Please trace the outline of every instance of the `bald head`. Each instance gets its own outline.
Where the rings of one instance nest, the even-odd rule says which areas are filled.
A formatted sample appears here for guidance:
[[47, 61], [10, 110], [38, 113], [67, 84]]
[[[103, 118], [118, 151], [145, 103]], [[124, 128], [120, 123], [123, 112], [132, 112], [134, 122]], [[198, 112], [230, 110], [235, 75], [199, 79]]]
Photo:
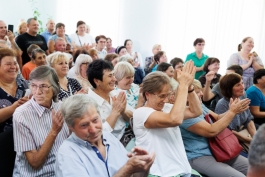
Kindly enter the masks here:
[[55, 24], [53, 20], [51, 19], [47, 21], [49, 22], [46, 23], [47, 30], [51, 33], [53, 33], [55, 28]]
[[7, 27], [5, 22], [1, 20], [0, 21], [0, 39], [4, 39], [5, 35], [6, 37], [7, 31]]

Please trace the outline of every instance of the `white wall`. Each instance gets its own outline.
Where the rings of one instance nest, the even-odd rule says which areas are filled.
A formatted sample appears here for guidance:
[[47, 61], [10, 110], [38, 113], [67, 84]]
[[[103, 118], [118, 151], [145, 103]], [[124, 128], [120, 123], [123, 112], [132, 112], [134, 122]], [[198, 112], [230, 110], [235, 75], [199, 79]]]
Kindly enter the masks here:
[[[167, 52], [168, 58], [179, 57], [185, 60], [187, 54], [194, 51], [193, 42], [197, 37], [203, 37], [206, 42], [204, 53], [210, 56], [216, 57], [221, 60], [221, 66], [220, 73], [223, 74], [226, 68], [226, 62], [231, 54], [237, 51], [237, 46], [244, 37], [250, 36], [254, 38], [255, 44], [254, 50], [259, 54], [265, 64], [265, 1], [263, 0], [169, 0], [77, 0], [73, 1], [67, 0], [58, 0], [54, 1], [50, 0], [43, 1], [39, 0], [34, 0], [38, 2], [39, 10], [42, 14], [42, 21], [46, 23], [47, 18], [51, 15], [56, 22], [63, 22], [66, 26], [67, 35], [73, 33], [76, 29], [76, 22], [81, 19], [91, 26], [91, 33], [94, 37], [101, 34], [111, 37], [113, 41], [113, 46], [123, 45], [124, 40], [129, 38], [133, 41], [135, 50], [141, 53], [143, 57], [151, 55], [152, 46], [157, 43], [162, 44], [162, 49]], [[0, 18], [11, 24], [17, 24], [21, 18], [28, 19], [32, 14], [30, 4], [28, 0], [0, 0], [1, 5]]]

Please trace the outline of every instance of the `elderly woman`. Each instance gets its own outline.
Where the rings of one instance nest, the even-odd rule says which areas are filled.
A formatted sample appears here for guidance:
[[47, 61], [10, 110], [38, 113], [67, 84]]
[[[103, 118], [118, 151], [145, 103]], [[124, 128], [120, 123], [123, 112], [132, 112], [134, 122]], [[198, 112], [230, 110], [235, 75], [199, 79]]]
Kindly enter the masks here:
[[250, 107], [250, 111], [251, 113], [254, 117], [254, 122], [260, 125], [264, 123], [265, 123], [265, 86], [264, 82], [265, 78], [265, 69], [260, 69], [256, 71], [255, 71], [253, 80], [254, 84], [254, 85], [248, 88], [246, 92], [247, 93], [247, 97], [251, 100]]
[[78, 81], [76, 79], [67, 77], [67, 73], [69, 69], [69, 64], [68, 66], [69, 59], [65, 54], [60, 52], [56, 52], [56, 53], [51, 54], [47, 59], [50, 66], [55, 69], [56, 72], [58, 76], [59, 80], [60, 87], [60, 91], [58, 95], [60, 101], [62, 99], [70, 96], [76, 93], [83, 93], [82, 87]]
[[70, 133], [67, 126], [64, 122], [64, 120], [59, 111], [60, 103], [58, 100], [58, 94], [60, 90], [59, 80], [55, 71], [51, 68], [47, 66], [40, 66], [32, 71], [30, 75], [30, 88], [33, 96], [29, 101], [18, 108], [16, 110], [13, 117], [14, 127], [14, 146], [17, 153], [13, 175], [14, 177], [27, 176], [54, 176], [55, 174], [54, 168], [55, 162], [55, 157], [60, 146]]
[[167, 62], [167, 57], [165, 52], [164, 51], [160, 51], [155, 55], [154, 56], [154, 60], [156, 64], [152, 69], [152, 72], [156, 71], [159, 64], [163, 62]]
[[84, 91], [85, 92], [87, 93], [88, 92], [91, 85], [88, 80], [87, 73], [86, 73], [88, 66], [92, 61], [92, 59], [89, 55], [81, 54], [77, 57], [76, 62], [74, 68], [76, 76], [75, 78], [81, 85]]
[[137, 85], [133, 83], [135, 70], [131, 64], [127, 62], [119, 62], [114, 68], [114, 74], [116, 81], [116, 87], [114, 91], [114, 92], [118, 91], [125, 91], [126, 95], [127, 103], [128, 104], [132, 107], [136, 109], [137, 108], [143, 106], [145, 101], [144, 100], [142, 96], [141, 95], [143, 94], [139, 94], [140, 90], [140, 87]]
[[19, 69], [18, 64], [16, 58], [16, 54], [11, 49], [3, 48], [4, 49], [0, 49], [0, 116], [0, 133], [9, 129], [12, 129], [12, 116], [16, 108], [28, 101], [28, 97], [24, 97], [24, 90], [28, 88], [28, 85], [26, 81], [22, 79], [18, 78], [18, 71]]
[[106, 45], [106, 49], [107, 53], [112, 54], [110, 53], [115, 53], [115, 49], [116, 48], [112, 47], [112, 39], [111, 38], [107, 38]]
[[72, 46], [72, 42], [68, 35], [66, 34], [65, 33], [65, 25], [62, 23], [57, 23], [56, 25], [56, 29], [55, 34], [51, 36], [48, 42], [48, 44], [49, 52], [52, 53], [54, 52], [54, 47], [56, 39], [59, 37], [63, 38], [66, 42], [66, 52], [68, 53], [72, 53], [73, 51], [72, 52], [73, 47]]
[[102, 177], [107, 176], [124, 176], [128, 177], [132, 176], [137, 177], [147, 177], [149, 169], [153, 162], [155, 157], [154, 154], [148, 154], [145, 150], [138, 148], [134, 148], [133, 152], [136, 156], [132, 156], [130, 152], [127, 157], [127, 152], [117, 138], [116, 138], [109, 132], [103, 131], [103, 124], [101, 120], [100, 111], [97, 104], [93, 99], [79, 95], [75, 95], [66, 99], [61, 106], [62, 114], [72, 133], [64, 142], [58, 151], [55, 168], [57, 177], [76, 176], [81, 176], [94, 177], [98, 176]]
[[115, 53], [119, 55], [119, 57], [120, 57], [127, 54], [127, 50], [125, 46], [119, 46], [115, 49]]
[[154, 55], [156, 55], [160, 50], [161, 52], [161, 45], [159, 44], [155, 44], [152, 49], [153, 56], [147, 57], [146, 56], [145, 63], [145, 68], [144, 66], [145, 75], [146, 75], [151, 72], [152, 68], [154, 67], [156, 63], [154, 59]]
[[[192, 82], [196, 71], [192, 62], [189, 62], [184, 66], [183, 71], [179, 72], [178, 76], [179, 86], [176, 92], [177, 94], [174, 104], [167, 104], [169, 97], [173, 94], [169, 79], [167, 75], [161, 72], [154, 72], [147, 75], [143, 81], [143, 96], [146, 102], [145, 106], [135, 110], [133, 114], [133, 128], [136, 139], [136, 145], [145, 149], [149, 152], [156, 152], [156, 158], [150, 170], [150, 176], [188, 176], [193, 173], [187, 158], [184, 147], [179, 126], [182, 123], [183, 119], [195, 117], [201, 115], [202, 111], [199, 100], [193, 89]], [[190, 103], [189, 107], [186, 107], [186, 102], [188, 99]]]
[[114, 67], [118, 62], [119, 58], [119, 56], [117, 54], [113, 53], [110, 53], [106, 55], [104, 59], [105, 60], [111, 62]]
[[135, 66], [137, 67], [144, 68], [145, 64], [144, 62], [145, 62], [142, 58], [141, 54], [138, 52], [134, 51], [133, 47], [133, 43], [131, 39], [126, 39], [124, 43], [124, 45], [126, 48], [128, 54], [132, 57], [133, 57], [134, 63], [135, 61]]
[[174, 70], [171, 64], [163, 62], [159, 64], [157, 68], [157, 71], [159, 71], [163, 72], [168, 75], [169, 78], [172, 79], [174, 75]]
[[260, 57], [254, 52], [251, 53], [251, 52], [254, 47], [254, 42], [253, 38], [249, 37], [247, 37], [242, 40], [241, 44], [238, 45], [238, 52], [231, 55], [229, 61], [228, 59], [227, 65], [228, 67], [232, 65], [240, 65], [243, 69], [244, 70], [243, 75], [243, 80], [245, 87], [246, 90], [251, 86], [253, 85], [253, 75], [256, 70], [265, 68]]
[[195, 52], [188, 54], [185, 61], [186, 62], [190, 60], [192, 60], [193, 61], [195, 66], [196, 66], [196, 70], [195, 79], [199, 79], [200, 76], [204, 74], [203, 68], [206, 61], [208, 57], [208, 56], [203, 53], [204, 48], [205, 44], [205, 40], [202, 38], [197, 38], [193, 43], [194, 49], [195, 47]]
[[22, 20], [19, 24], [18, 26], [17, 33], [16, 35], [15, 33], [16, 38], [19, 34], [20, 35], [26, 32], [27, 30], [27, 23], [26, 22]]
[[[184, 120], [180, 127], [182, 137], [189, 162], [192, 168], [196, 170], [200, 173], [208, 176], [209, 177], [223, 177], [228, 176], [245, 177], [247, 171], [248, 163], [247, 158], [240, 155], [223, 163], [216, 161], [211, 152], [208, 142], [208, 138], [214, 137], [224, 130], [233, 119], [235, 115], [242, 112], [248, 108], [249, 100], [247, 99], [242, 100], [236, 99], [230, 99], [229, 103], [230, 103], [229, 109], [224, 113], [219, 115], [211, 111], [207, 108], [201, 103], [203, 113], [199, 116], [193, 119]], [[200, 100], [203, 96], [201, 83], [197, 80], [193, 80], [193, 85], [196, 93]], [[206, 114], [211, 114], [216, 122], [212, 124], [207, 123], [204, 118]]]
[[[230, 98], [236, 99], [245, 98], [244, 94], [244, 92], [245, 94], [243, 81], [241, 76], [235, 73], [231, 73], [233, 74], [229, 74], [222, 77], [219, 83], [222, 95], [225, 97], [221, 99], [220, 99], [217, 104], [215, 110], [216, 114], [221, 114], [225, 112], [229, 109], [229, 102]], [[256, 129], [253, 121], [253, 117], [249, 109], [247, 109], [243, 112], [235, 115], [233, 120], [229, 123], [228, 128], [233, 131], [233, 132], [240, 142], [246, 143], [250, 143], [252, 139], [252, 138], [256, 132]], [[244, 135], [239, 133], [242, 129], [246, 129], [249, 133], [249, 135]], [[242, 155], [247, 156], [247, 154], [243, 153], [242, 154]]]
[[93, 49], [89, 49], [88, 52], [88, 53], [91, 57], [93, 61], [100, 58], [98, 56], [97, 50]]

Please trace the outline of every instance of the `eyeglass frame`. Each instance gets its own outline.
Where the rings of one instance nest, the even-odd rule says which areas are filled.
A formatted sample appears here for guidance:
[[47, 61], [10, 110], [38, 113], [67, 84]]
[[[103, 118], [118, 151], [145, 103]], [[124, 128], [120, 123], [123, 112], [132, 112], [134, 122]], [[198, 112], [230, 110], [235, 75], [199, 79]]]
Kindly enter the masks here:
[[[32, 87], [32, 83], [29, 84], [29, 85], [32, 90], [35, 91], [36, 91], [38, 87], [42, 92], [44, 91], [48, 91], [49, 88], [54, 86], [52, 85], [48, 86], [44, 84], [39, 85], [39, 86], [34, 84], [34, 87]], [[47, 87], [47, 90], [42, 90], [45, 89], [46, 89]], [[41, 87], [40, 88], [40, 86], [41, 86]], [[44, 86], [45, 86], [45, 87], [44, 88]], [[34, 88], [35, 87], [37, 88]]]
[[[150, 93], [152, 94], [159, 98], [159, 99], [164, 100], [167, 98], [168, 98], [169, 100], [170, 96], [176, 95], [175, 94], [174, 90], [172, 90], [167, 94], [168, 95], [164, 97], [166, 98], [161, 97], [161, 95], [158, 95], [154, 93]], [[166, 95], [166, 94], [165, 93], [165, 95]]]

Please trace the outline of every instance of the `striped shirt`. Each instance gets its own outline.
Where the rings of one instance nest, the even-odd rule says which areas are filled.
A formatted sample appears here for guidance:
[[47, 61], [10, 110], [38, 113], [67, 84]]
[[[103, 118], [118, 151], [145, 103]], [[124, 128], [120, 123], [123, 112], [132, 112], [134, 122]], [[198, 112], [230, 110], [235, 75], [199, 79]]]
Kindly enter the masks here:
[[50, 109], [40, 106], [33, 98], [16, 109], [13, 115], [14, 144], [14, 148], [17, 153], [16, 156], [15, 165], [13, 173], [13, 177], [20, 177], [24, 176], [26, 177], [49, 176], [55, 176], [54, 168], [56, 156], [58, 150], [63, 141], [66, 139], [69, 134], [69, 130], [65, 122], [63, 126], [59, 134], [58, 134], [49, 154], [44, 164], [39, 170], [33, 169], [30, 165], [27, 160], [24, 152], [35, 150], [39, 150], [43, 144], [52, 127], [52, 108], [57, 112], [59, 110], [60, 102], [54, 103], [53, 101]]

